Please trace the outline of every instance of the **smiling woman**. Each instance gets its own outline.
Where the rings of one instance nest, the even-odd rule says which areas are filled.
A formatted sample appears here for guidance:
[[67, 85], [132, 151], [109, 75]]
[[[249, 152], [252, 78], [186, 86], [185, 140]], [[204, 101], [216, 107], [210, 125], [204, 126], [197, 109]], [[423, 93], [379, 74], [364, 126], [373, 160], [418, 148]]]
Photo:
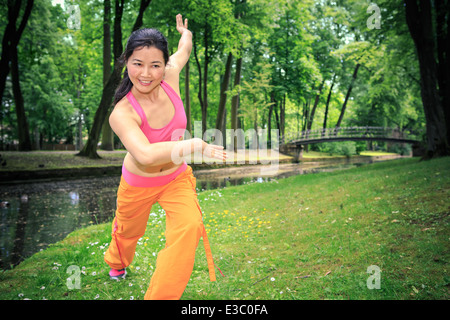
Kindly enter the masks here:
[[[168, 124], [175, 114], [173, 104], [169, 97], [164, 90], [160, 91], [159, 89], [164, 78], [165, 70], [165, 65], [162, 52], [158, 49], [154, 47], [143, 47], [145, 48], [135, 50], [127, 63], [127, 67], [130, 80], [133, 84], [131, 91], [134, 96], [139, 102], [146, 114], [149, 123], [152, 128], [161, 128]], [[174, 84], [171, 86], [177, 88]], [[147, 64], [145, 61], [149, 61]]]
[[[123, 80], [117, 89], [114, 98], [114, 104], [117, 104], [131, 89], [136, 82], [136, 78], [138, 70], [142, 70], [143, 66], [147, 68], [144, 64], [144, 61], [149, 61], [152, 67], [154, 61], [158, 62], [159, 69], [164, 73], [164, 68], [167, 64], [169, 59], [168, 48], [168, 43], [162, 33], [155, 29], [145, 28], [136, 31], [132, 33], [127, 42], [125, 50], [121, 56], [120, 59], [122, 63], [126, 64], [126, 68], [124, 72]], [[150, 57], [139, 52], [145, 49], [152, 51]], [[155, 55], [157, 58], [154, 60], [151, 58]], [[133, 75], [130, 76], [130, 70]], [[150, 60], [146, 60], [146, 58], [150, 58]], [[145, 69], [144, 72], [148, 72]]]
[[215, 281], [214, 264], [205, 228], [202, 222], [202, 212], [198, 202], [196, 190], [196, 179], [183, 157], [200, 150], [207, 156], [225, 161], [226, 155], [222, 146], [210, 145], [198, 138], [183, 140], [187, 120], [179, 90], [179, 74], [188, 60], [192, 47], [192, 34], [187, 28], [187, 18], [183, 24], [182, 15], [177, 15], [177, 30], [181, 35], [177, 52], [169, 58], [166, 38], [156, 29], [143, 29], [133, 32], [128, 40], [122, 58], [126, 66], [123, 79], [116, 92], [114, 100], [115, 106], [109, 120], [111, 127], [128, 151], [122, 166], [122, 176], [117, 195], [117, 208], [112, 227], [112, 239], [104, 258], [106, 263], [111, 267], [110, 278], [118, 280], [126, 276], [126, 269], [133, 260], [138, 239], [144, 234], [151, 208], [157, 201], [166, 212], [166, 246], [158, 256], [156, 268], [144, 299], [179, 299], [183, 293], [193, 270], [195, 253], [200, 238], [203, 237], [211, 281]]

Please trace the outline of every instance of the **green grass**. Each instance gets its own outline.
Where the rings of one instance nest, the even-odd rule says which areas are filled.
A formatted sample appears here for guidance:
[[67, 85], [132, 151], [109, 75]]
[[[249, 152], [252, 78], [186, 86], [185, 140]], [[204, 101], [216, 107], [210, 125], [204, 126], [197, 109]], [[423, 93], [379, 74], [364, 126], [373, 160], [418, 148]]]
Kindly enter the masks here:
[[[342, 171], [296, 176], [272, 182], [257, 183], [218, 190], [200, 192], [199, 197], [216, 264], [226, 277], [217, 272], [217, 281], [210, 283], [202, 240], [198, 247], [194, 271], [182, 299], [267, 299], [271, 300], [306, 299], [383, 299], [406, 300], [449, 299], [449, 209], [448, 202], [450, 186], [449, 176], [450, 162], [448, 157], [429, 161], [420, 161], [414, 158], [377, 163]], [[145, 236], [138, 242], [136, 258], [128, 269], [127, 279], [121, 282], [109, 281], [108, 276], [109, 267], [103, 262], [103, 254], [110, 239], [110, 224], [102, 224], [75, 231], [65, 239], [34, 255], [12, 270], [0, 274], [0, 299], [142, 299], [154, 270], [157, 252], [164, 246], [164, 213], [157, 204], [152, 210]], [[66, 286], [69, 266], [77, 266], [80, 271], [80, 289], [70, 289]], [[373, 265], [380, 267], [380, 289], [369, 289], [367, 268]]]
[[33, 151], [29, 152], [1, 152], [2, 158], [6, 160], [6, 165], [1, 167], [0, 168], [0, 172], [5, 171], [36, 170], [61, 169], [66, 168], [94, 167], [115, 166], [121, 166], [123, 162], [126, 152], [98, 152], [102, 159], [91, 159], [84, 157], [75, 156], [76, 152], [66, 151], [61, 152], [55, 151]]
[[360, 153], [360, 155], [367, 156], [394, 156], [398, 155], [398, 154], [390, 152], [380, 151], [364, 151]]

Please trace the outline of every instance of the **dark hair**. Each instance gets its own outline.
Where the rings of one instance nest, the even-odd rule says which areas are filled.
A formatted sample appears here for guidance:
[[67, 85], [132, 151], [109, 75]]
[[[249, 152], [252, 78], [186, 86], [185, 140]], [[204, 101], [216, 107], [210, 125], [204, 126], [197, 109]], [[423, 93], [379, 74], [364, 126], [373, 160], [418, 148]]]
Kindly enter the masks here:
[[[149, 28], [143, 28], [145, 29], [140, 29], [133, 32], [128, 39], [125, 49], [119, 59], [119, 63], [124, 65], [128, 59], [133, 53], [135, 49], [146, 47], [155, 47], [162, 51], [165, 63], [167, 64], [169, 57], [167, 40], [161, 32], [155, 29]], [[120, 83], [115, 92], [113, 105], [117, 104], [131, 89], [133, 85], [129, 77], [127, 68], [125, 68], [122, 81]]]

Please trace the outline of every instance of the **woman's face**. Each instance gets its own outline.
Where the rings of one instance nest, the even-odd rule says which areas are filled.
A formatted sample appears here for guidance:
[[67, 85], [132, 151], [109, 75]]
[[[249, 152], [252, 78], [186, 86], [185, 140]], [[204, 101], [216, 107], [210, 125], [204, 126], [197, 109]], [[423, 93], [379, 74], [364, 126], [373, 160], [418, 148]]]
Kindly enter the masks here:
[[127, 68], [129, 77], [135, 89], [144, 94], [149, 93], [156, 87], [158, 86], [163, 79], [165, 70], [165, 63], [162, 51], [154, 47], [144, 47], [135, 49], [127, 61]]

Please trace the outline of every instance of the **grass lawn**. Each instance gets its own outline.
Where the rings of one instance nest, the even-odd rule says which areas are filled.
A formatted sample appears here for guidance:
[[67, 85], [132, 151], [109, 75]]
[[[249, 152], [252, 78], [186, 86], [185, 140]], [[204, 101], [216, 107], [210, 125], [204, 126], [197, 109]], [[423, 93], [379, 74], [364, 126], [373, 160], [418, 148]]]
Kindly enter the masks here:
[[[342, 171], [296, 176], [272, 182], [259, 183], [200, 192], [199, 197], [216, 264], [223, 271], [225, 278], [217, 270], [217, 282], [210, 282], [202, 240], [198, 247], [195, 267], [182, 299], [253, 299], [281, 300], [298, 299], [391, 299], [398, 300], [421, 299], [449, 299], [449, 200], [450, 180], [450, 161], [448, 157], [424, 162], [413, 158], [376, 163]], [[103, 261], [103, 255], [109, 243], [111, 230], [109, 224], [96, 225], [73, 232], [67, 238], [32, 256], [13, 269], [0, 273], [0, 299], [9, 300], [34, 299], [106, 299], [142, 299], [155, 267], [156, 255], [164, 246], [164, 211], [156, 204], [149, 218], [146, 234], [139, 240], [134, 261], [127, 269], [127, 279], [120, 282], [110, 281], [108, 275], [109, 268]], [[372, 274], [373, 266], [381, 272]]]
[[29, 152], [1, 152], [2, 158], [7, 161], [5, 166], [0, 167], [0, 172], [5, 171], [36, 170], [43, 170], [68, 168], [91, 167], [118, 166], [122, 165], [126, 152], [124, 151], [111, 152], [103, 151], [98, 153], [103, 159], [91, 159], [84, 157], [76, 156], [77, 152], [67, 151], [33, 151]]

